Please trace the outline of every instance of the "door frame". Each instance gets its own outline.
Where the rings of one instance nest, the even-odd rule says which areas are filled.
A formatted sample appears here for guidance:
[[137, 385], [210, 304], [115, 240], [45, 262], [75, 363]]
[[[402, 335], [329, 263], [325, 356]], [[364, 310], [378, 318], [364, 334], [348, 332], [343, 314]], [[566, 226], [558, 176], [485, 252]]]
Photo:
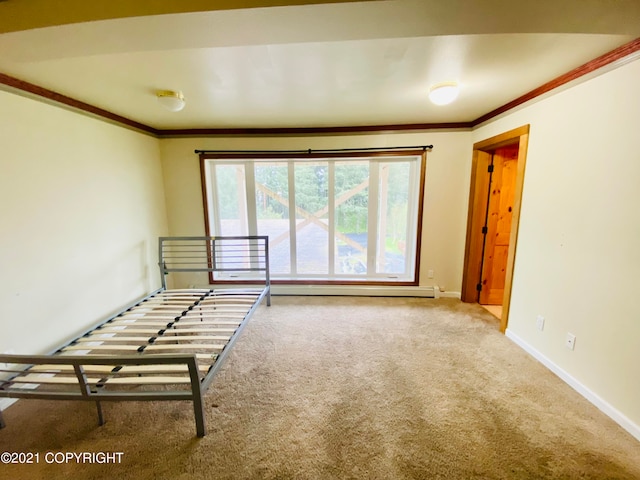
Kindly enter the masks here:
[[480, 280], [482, 263], [483, 228], [489, 199], [487, 194], [489, 187], [486, 175], [479, 175], [480, 172], [484, 173], [490, 163], [493, 152], [498, 148], [508, 145], [518, 144], [518, 158], [517, 169], [507, 263], [505, 275], [505, 283], [500, 326], [500, 331], [504, 333], [507, 329], [511, 296], [511, 292], [519, 225], [521, 204], [530, 125], [528, 124], [473, 144], [472, 161], [465, 252], [461, 298], [463, 302], [477, 303], [479, 296], [477, 285]]

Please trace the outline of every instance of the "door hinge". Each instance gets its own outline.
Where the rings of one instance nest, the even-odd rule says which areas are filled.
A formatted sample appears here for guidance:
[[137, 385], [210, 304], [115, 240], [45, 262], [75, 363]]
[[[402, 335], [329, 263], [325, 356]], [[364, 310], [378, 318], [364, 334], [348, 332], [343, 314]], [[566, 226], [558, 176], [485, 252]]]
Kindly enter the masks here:
[[494, 171], [494, 165], [492, 164], [488, 166], [488, 171], [489, 173], [493, 173]]
[[476, 286], [476, 290], [479, 292], [482, 291], [482, 284], [480, 283], [479, 282]]
[[485, 236], [488, 232], [488, 228], [487, 226], [483, 226], [482, 229], [482, 234], [485, 234]]

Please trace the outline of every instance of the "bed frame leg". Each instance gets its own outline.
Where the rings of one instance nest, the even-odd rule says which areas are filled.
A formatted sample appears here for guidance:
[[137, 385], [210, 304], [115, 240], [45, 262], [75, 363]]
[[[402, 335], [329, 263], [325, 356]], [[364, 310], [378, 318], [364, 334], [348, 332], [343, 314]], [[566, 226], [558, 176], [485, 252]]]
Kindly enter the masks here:
[[99, 401], [95, 401], [96, 404], [98, 416], [98, 424], [99, 426], [103, 426], [105, 422], [104, 420], [102, 408], [101, 404]]
[[197, 436], [200, 437], [204, 437], [206, 433], [203, 398], [197, 363], [195, 355], [192, 358], [188, 359], [187, 365], [189, 372], [191, 383], [191, 396], [193, 403]]
[[204, 411], [202, 399], [201, 397], [196, 397], [193, 402], [195, 418], [197, 436], [201, 438], [205, 436], [206, 432], [204, 417]]
[[3, 417], [3, 413], [1, 409], [0, 410], [0, 429], [7, 427]]

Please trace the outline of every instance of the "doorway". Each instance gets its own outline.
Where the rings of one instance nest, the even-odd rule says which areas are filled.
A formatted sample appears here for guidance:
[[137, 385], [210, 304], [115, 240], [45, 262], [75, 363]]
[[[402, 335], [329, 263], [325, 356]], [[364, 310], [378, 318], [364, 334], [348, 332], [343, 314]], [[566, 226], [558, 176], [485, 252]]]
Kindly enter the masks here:
[[483, 235], [484, 239], [478, 302], [483, 306], [502, 307], [511, 227], [513, 201], [517, 168], [518, 152], [518, 143], [498, 148], [492, 153], [492, 160], [487, 172], [489, 176], [488, 201], [485, 225], [483, 227]]
[[494, 312], [500, 319], [500, 329], [503, 333], [507, 329], [513, 270], [514, 266], [523, 182], [529, 131], [529, 124], [474, 144], [472, 167], [462, 292], [462, 301], [484, 305], [490, 310], [502, 308], [500, 312]]

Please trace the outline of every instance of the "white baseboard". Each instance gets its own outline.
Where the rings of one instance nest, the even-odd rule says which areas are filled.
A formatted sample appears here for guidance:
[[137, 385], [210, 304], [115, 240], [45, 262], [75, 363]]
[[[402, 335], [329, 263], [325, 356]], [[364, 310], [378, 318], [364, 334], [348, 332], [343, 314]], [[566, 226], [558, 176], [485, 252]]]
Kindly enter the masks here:
[[440, 291], [439, 293], [439, 297], [442, 298], [452, 298], [461, 299], [461, 292], [450, 292], [446, 291], [444, 292]]
[[508, 328], [505, 333], [506, 336], [550, 370], [595, 406], [608, 416], [640, 442], [640, 426], [636, 424], [606, 401], [597, 394], [585, 386], [563, 369], [557, 365], [510, 330]]

